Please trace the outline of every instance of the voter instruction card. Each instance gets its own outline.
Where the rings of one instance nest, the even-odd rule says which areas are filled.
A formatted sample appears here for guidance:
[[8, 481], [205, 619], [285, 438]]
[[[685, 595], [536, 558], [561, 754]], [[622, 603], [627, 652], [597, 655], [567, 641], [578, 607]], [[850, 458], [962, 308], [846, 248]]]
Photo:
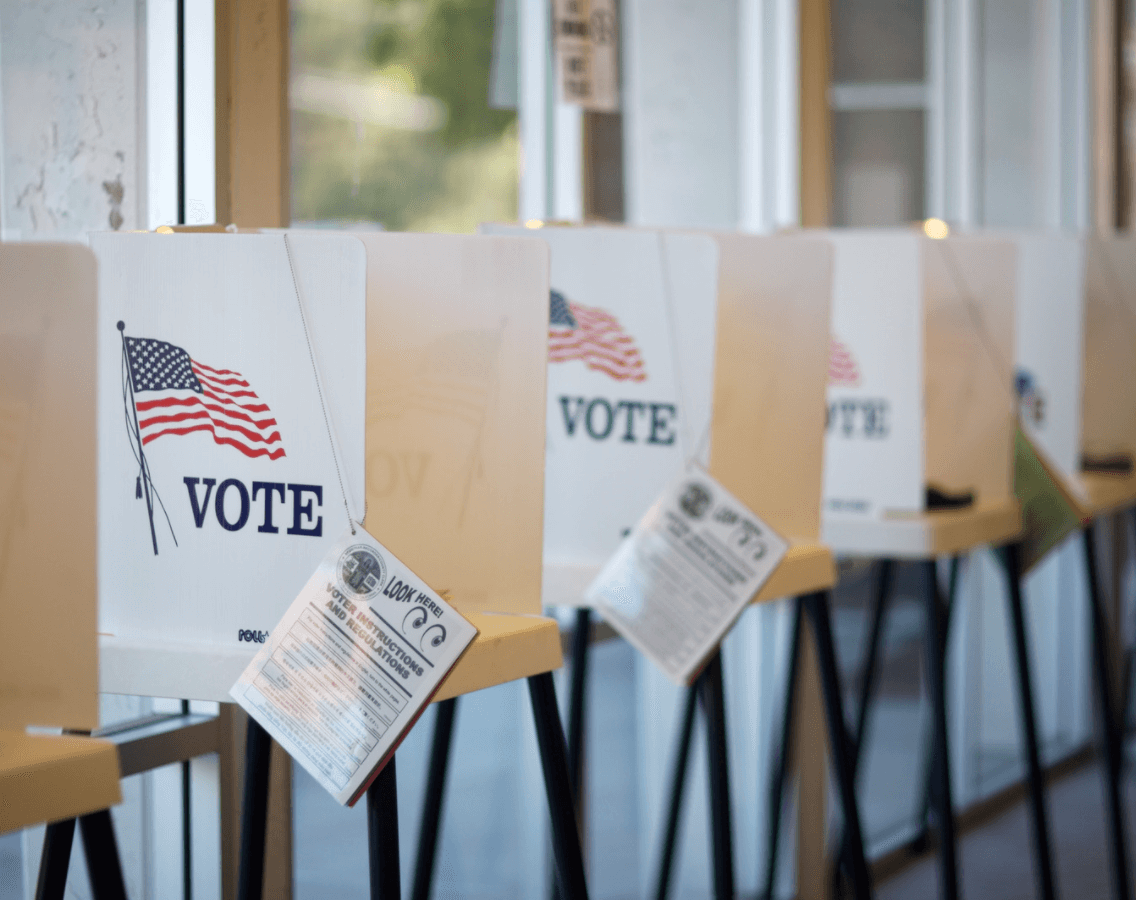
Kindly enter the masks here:
[[663, 493], [613, 555], [585, 593], [585, 598], [622, 636], [654, 662], [673, 681], [681, 685], [691, 683], [739, 615], [787, 552], [788, 543], [702, 469], [692, 466]]
[[473, 626], [358, 524], [353, 535], [349, 528], [323, 560], [229, 694], [252, 717], [341, 804], [353, 805], [394, 751], [478, 632]]

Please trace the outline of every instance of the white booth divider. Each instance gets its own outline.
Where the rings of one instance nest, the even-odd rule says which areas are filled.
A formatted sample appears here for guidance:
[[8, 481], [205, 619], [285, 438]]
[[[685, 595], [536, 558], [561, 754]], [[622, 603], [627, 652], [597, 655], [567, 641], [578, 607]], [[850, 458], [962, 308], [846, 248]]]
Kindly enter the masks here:
[[356, 239], [335, 235], [265, 235], [193, 234], [96, 234], [90, 243], [99, 261], [99, 584], [103, 692], [227, 701], [230, 687], [348, 521], [344, 495], [355, 519], [362, 518], [365, 356], [364, 340], [365, 252]]

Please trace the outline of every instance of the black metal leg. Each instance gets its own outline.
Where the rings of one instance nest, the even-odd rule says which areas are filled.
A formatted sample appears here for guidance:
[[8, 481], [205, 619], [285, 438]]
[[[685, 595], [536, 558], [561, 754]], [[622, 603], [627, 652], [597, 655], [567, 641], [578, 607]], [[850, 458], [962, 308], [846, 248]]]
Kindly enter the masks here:
[[958, 893], [957, 844], [950, 777], [950, 766], [946, 704], [945, 657], [945, 643], [935, 560], [931, 559], [923, 563], [927, 584], [927, 632], [926, 651], [928, 691], [933, 722], [934, 746], [935, 815], [939, 838], [941, 900], [956, 900]]
[[103, 810], [79, 818], [79, 823], [93, 900], [126, 900], [126, 891], [109, 810]]
[[838, 668], [832, 639], [828, 592], [818, 592], [807, 596], [803, 600], [814, 633], [831, 750], [844, 817], [844, 829], [852, 848], [850, 854], [850, 873], [854, 894], [857, 900], [870, 900], [872, 895], [870, 879], [864, 853], [864, 846], [852, 764], [852, 751], [843, 712], [843, 701]]
[[67, 819], [46, 825], [35, 898], [39, 900], [63, 900], [64, 897], [75, 828], [75, 819]]
[[1056, 895], [1046, 809], [1044, 778], [1041, 765], [1029, 660], [1029, 655], [1021, 591], [1020, 548], [1016, 542], [1005, 547], [1004, 558], [1009, 588], [1009, 603], [1016, 667], [1018, 671], [1019, 703], [1026, 752], [1028, 777], [1031, 804], [1035, 860], [1038, 882], [1038, 895], [1041, 900], [1055, 900]]
[[578, 817], [582, 806], [582, 777], [584, 761], [583, 754], [585, 729], [586, 693], [587, 670], [589, 658], [591, 627], [591, 608], [581, 607], [577, 612], [572, 651], [572, 674], [569, 701], [569, 710], [567, 734], [567, 761], [569, 781], [575, 798]]
[[[863, 655], [864, 663], [861, 680], [856, 724], [851, 738], [852, 773], [854, 781], [858, 778], [859, 767], [866, 735], [868, 715], [871, 708], [880, 669], [879, 660], [888, 603], [891, 594], [895, 565], [893, 560], [886, 558], [880, 560], [880, 567], [876, 584], [876, 590], [871, 603], [866, 647]], [[842, 835], [838, 843], [840, 850], [834, 865], [843, 867], [850, 872], [849, 844]], [[838, 872], [833, 872], [834, 884]]]
[[[1118, 723], [1122, 734], [1127, 734], [1128, 728], [1128, 718], [1131, 702], [1131, 689], [1134, 670], [1136, 650], [1128, 650], [1124, 655], [1119, 707], [1118, 712]], [[1134, 534], [1136, 534], [1136, 506], [1130, 510], [1130, 526]]]
[[707, 751], [714, 889], [716, 900], [734, 900], [734, 875], [728, 769], [728, 756], [724, 688], [720, 649], [713, 654], [699, 678], [697, 685], [706, 720], [707, 736]]
[[767, 863], [764, 895], [764, 900], [773, 900], [776, 883], [777, 866], [784, 787], [790, 763], [800, 640], [803, 611], [802, 601], [799, 597], [793, 599], [793, 619], [791, 628], [790, 645], [779, 742], [773, 749], [768, 813], [769, 823], [767, 831], [766, 856]]
[[566, 900], [587, 900], [588, 896], [581, 849], [571, 790], [568, 780], [565, 743], [556, 702], [555, 690], [551, 672], [528, 677], [529, 688], [552, 826], [553, 849], [562, 897]]
[[[580, 825], [581, 835], [585, 833], [583, 826], [584, 791], [583, 784], [587, 669], [589, 659], [592, 610], [587, 607], [577, 608], [571, 655], [571, 680], [569, 696], [567, 735], [567, 764], [569, 781], [573, 795], [577, 821]], [[554, 875], [550, 893], [552, 900], [557, 900], [560, 896]]]
[[436, 715], [422, 816], [416, 855], [416, 862], [411, 896], [413, 900], [428, 900], [431, 894], [448, 766], [457, 706], [457, 697], [436, 703]]
[[692, 686], [686, 689], [684, 706], [671, 781], [666, 826], [656, 882], [655, 900], [667, 900], [672, 873], [687, 770], [697, 703], [697, 689]]
[[249, 717], [246, 744], [245, 777], [241, 817], [240, 849], [237, 894], [238, 900], [261, 900], [263, 891], [269, 774], [271, 754], [271, 737], [255, 720]]
[[1134, 654], [1136, 650], [1128, 649], [1124, 654], [1122, 663], [1121, 692], [1118, 720], [1123, 733], [1127, 734], [1129, 727], [1129, 712], [1131, 704], [1131, 685], [1135, 663]]
[[[925, 755], [922, 781], [924, 785], [920, 809], [916, 819], [923, 829], [921, 834], [911, 842], [918, 849], [925, 848], [927, 840], [927, 826], [931, 804], [931, 799], [934, 789], [934, 764], [935, 756], [933, 730], [933, 725], [927, 729], [930, 733], [925, 736]], [[942, 612], [944, 643], [943, 652], [946, 653], [946, 641], [949, 635], [957, 591], [957, 582], [959, 567], [959, 556], [951, 557], [947, 600]]]
[[853, 772], [857, 774], [865, 739], [867, 720], [878, 679], [879, 667], [879, 657], [888, 600], [890, 596], [895, 564], [891, 559], [882, 559], [880, 563], [880, 569], [876, 593], [873, 599], [864, 668], [862, 676], [856, 725], [853, 735]]
[[[192, 822], [191, 799], [191, 760], [184, 760], [181, 764], [182, 822], [182, 839], [183, 859], [182, 863], [183, 881], [183, 900], [192, 900], [193, 893], [192, 886]], [[190, 705], [188, 700], [181, 700], [181, 714], [186, 717], [190, 712]]]
[[371, 900], [400, 900], [400, 873], [397, 786], [395, 759], [393, 754], [366, 791], [369, 875], [370, 893]]
[[1105, 764], [1106, 799], [1110, 828], [1110, 840], [1114, 890], [1117, 900], [1129, 900], [1130, 894], [1126, 846], [1126, 833], [1122, 803], [1120, 781], [1122, 761], [1122, 732], [1118, 727], [1114, 711], [1107, 639], [1107, 628], [1097, 574], [1094, 536], [1091, 523], [1083, 529], [1083, 544], [1090, 606], [1094, 676], [1101, 721], [1101, 742]]

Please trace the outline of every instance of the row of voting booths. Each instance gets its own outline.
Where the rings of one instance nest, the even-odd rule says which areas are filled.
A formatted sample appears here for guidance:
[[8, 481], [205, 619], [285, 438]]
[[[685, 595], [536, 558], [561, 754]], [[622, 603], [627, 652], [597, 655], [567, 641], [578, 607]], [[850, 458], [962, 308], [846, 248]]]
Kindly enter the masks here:
[[[773, 895], [803, 623], [815, 638], [840, 832], [831, 855], [854, 897], [873, 895], [855, 786], [896, 567], [919, 565], [926, 588], [926, 686], [931, 713], [927, 793], [938, 838], [941, 897], [959, 895], [945, 672], [958, 559], [981, 546], [997, 546], [1003, 564], [1039, 896], [1056, 897], [1021, 577], [1076, 528], [1083, 531], [1115, 897], [1130, 897], [1120, 792], [1123, 698], [1114, 695], [1091, 521], [1135, 506], [1136, 241], [1058, 234], [983, 233], [931, 238], [918, 231], [806, 231], [765, 236], [621, 228], [487, 225], [480, 236], [287, 232], [93, 235], [85, 246], [0, 245], [0, 413], [0, 795], [0, 830], [47, 822], [40, 896], [62, 896], [75, 820], [80, 823], [96, 895], [124, 895], [108, 808], [119, 800], [116, 748], [96, 736], [96, 691], [228, 702], [230, 689], [324, 555], [356, 521], [476, 626], [479, 636], [439, 689], [412, 896], [430, 896], [442, 817], [455, 707], [464, 694], [527, 678], [546, 794], [557, 893], [586, 898], [584, 772], [587, 658], [595, 613], [590, 585], [664, 489], [687, 472], [704, 470], [789, 545], [752, 603], [790, 599], [792, 647], [778, 725], [758, 737], [772, 748], [769, 783], [749, 801], [770, 810], [764, 890]], [[691, 743], [700, 722], [706, 732], [713, 890], [720, 899], [736, 895], [727, 711], [720, 655], [713, 649], [683, 683], [674, 718], [673, 766], [655, 789], [651, 891], [664, 898], [671, 888]], [[841, 684], [829, 600], [839, 555], [879, 559], [860, 684]], [[239, 897], [262, 896], [270, 738], [250, 722], [241, 822]], [[367, 791], [371, 896], [400, 896], [395, 753]], [[553, 608], [574, 610], [564, 728], [551, 675], [565, 663]], [[651, 621], [678, 650], [708, 638], [699, 616]], [[27, 735], [27, 726], [68, 730], [68, 736]]]

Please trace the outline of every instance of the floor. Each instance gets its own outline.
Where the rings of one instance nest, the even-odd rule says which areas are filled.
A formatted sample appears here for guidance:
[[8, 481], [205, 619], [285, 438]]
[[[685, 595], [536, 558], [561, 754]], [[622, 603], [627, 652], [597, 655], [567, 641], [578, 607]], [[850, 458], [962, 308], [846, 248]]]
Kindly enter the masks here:
[[[1099, 767], [1094, 765], [1076, 772], [1055, 785], [1049, 790], [1050, 831], [1054, 852], [1058, 896], [1072, 900], [1105, 900], [1112, 896], [1102, 802], [1102, 781]], [[964, 837], [960, 849], [960, 888], [964, 897], [997, 900], [1030, 900], [1037, 897], [1031, 851], [1030, 819], [1026, 805], [1020, 803], [984, 827]], [[878, 887], [878, 900], [901, 900], [937, 897], [937, 858], [926, 858]], [[1133, 839], [1133, 827], [1136, 823], [1136, 791], [1130, 773], [1126, 785], [1126, 813], [1129, 826], [1129, 862], [1136, 862], [1136, 843]]]
[[[1072, 774], [1051, 788], [1049, 798], [1059, 896], [1071, 900], [1106, 900], [1111, 897], [1107, 852], [1101, 812], [1102, 789], [1099, 769], [1093, 765]], [[966, 836], [961, 843], [961, 883], [963, 894], [972, 900], [1031, 900], [1036, 894], [1030, 847], [1029, 819], [1025, 805], [1019, 804], [982, 828]], [[366, 896], [353, 871], [335, 867], [333, 859], [324, 858], [323, 865], [316, 867], [314, 854], [298, 861], [296, 898]], [[912, 898], [933, 898], [938, 895], [936, 858], [928, 857], [877, 887], [878, 900], [908, 900]], [[0, 900], [20, 899], [19, 835], [0, 837]], [[468, 891], [457, 891], [449, 878], [468, 863], [450, 856], [440, 874], [435, 896], [441, 900], [472, 895]], [[1131, 837], [1136, 834], [1136, 785], [1128, 777], [1126, 805]], [[591, 873], [596, 884], [610, 889], [620, 876], [602, 865]], [[329, 844], [336, 834], [341, 843], [345, 834], [340, 828], [326, 832]], [[1136, 862], [1136, 841], [1131, 840], [1130, 860]], [[613, 828], [625, 827], [625, 823], [612, 822]], [[328, 880], [337, 870], [341, 878]]]

